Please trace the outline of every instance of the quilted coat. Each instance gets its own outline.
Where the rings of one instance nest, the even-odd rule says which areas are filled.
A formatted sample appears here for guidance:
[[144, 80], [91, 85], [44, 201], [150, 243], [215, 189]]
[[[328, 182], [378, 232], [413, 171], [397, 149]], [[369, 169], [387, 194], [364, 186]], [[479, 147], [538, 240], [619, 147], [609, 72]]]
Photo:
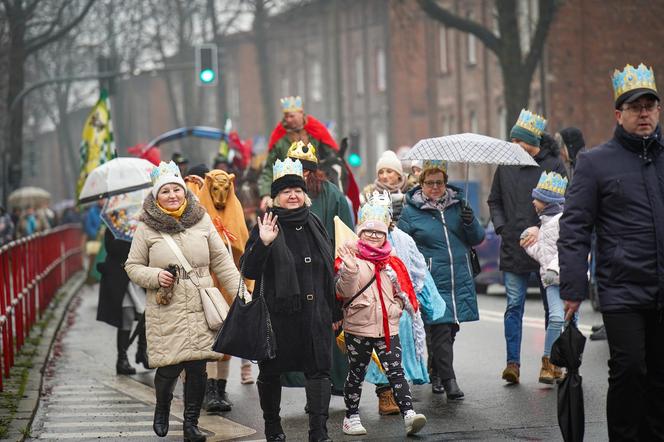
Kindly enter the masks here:
[[239, 283], [239, 273], [228, 250], [222, 241], [209, 216], [188, 190], [187, 195], [188, 206], [179, 221], [164, 213], [158, 208], [151, 194], [147, 197], [143, 207], [145, 213], [135, 233], [125, 268], [132, 281], [147, 289], [146, 307], [145, 311], [149, 366], [153, 368], [177, 364], [184, 361], [218, 359], [224, 356], [211, 350], [216, 333], [208, 328], [203, 311], [199, 292], [192, 279], [180, 277], [174, 285], [172, 299], [168, 305], [156, 304], [156, 293], [159, 288], [158, 274], [170, 264], [180, 265], [179, 261], [159, 232], [170, 233], [196, 274], [201, 287], [214, 287], [210, 273], [211, 269], [224, 287], [231, 293], [236, 293]]

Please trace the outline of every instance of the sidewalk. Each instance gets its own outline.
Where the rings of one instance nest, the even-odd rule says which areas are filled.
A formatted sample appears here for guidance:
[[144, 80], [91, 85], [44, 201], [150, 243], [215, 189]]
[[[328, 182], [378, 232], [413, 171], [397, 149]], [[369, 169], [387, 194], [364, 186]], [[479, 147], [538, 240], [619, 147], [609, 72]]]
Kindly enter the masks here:
[[[61, 329], [55, 340], [49, 361], [45, 370], [39, 405], [27, 440], [87, 440], [103, 438], [107, 440], [125, 440], [131, 438], [142, 441], [159, 440], [182, 440], [182, 385], [177, 386], [171, 412], [171, 423], [168, 438], [157, 438], [152, 429], [152, 420], [154, 407], [153, 370], [147, 370], [137, 367], [137, 374], [132, 376], [119, 376], [115, 375], [116, 345], [116, 329], [96, 320], [98, 286], [84, 286], [74, 296]], [[208, 440], [225, 440], [252, 435], [255, 430], [221, 417], [202, 413], [199, 426], [208, 436]], [[133, 365], [135, 343], [128, 352]]]

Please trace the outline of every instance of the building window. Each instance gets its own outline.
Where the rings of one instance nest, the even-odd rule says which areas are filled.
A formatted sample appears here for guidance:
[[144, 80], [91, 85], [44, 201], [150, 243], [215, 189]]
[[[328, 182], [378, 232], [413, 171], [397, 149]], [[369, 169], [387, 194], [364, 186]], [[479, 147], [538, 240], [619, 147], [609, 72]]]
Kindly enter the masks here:
[[469, 116], [470, 128], [470, 132], [475, 134], [479, 133], [479, 124], [477, 115], [476, 111], [472, 110], [471, 109]]
[[449, 69], [448, 62], [448, 51], [447, 34], [447, 30], [444, 26], [440, 26], [439, 31], [439, 48], [440, 70], [441, 73], [447, 73]]
[[357, 95], [364, 95], [364, 72], [363, 59], [359, 55], [355, 57], [355, 89]]
[[445, 116], [447, 117], [443, 117], [442, 126], [442, 134], [445, 135], [451, 135], [453, 131], [453, 128], [454, 120], [452, 116]]
[[[469, 65], [476, 65], [477, 63], [476, 43], [476, 39], [475, 35], [471, 33], [467, 33], [467, 61]], [[468, 20], [474, 20], [474, 15], [471, 10], [467, 15]]]
[[280, 84], [281, 92], [281, 97], [285, 97], [290, 95], [290, 86], [289, 82], [288, 73], [284, 72], [282, 77], [281, 80], [281, 86]]
[[230, 112], [235, 118], [239, 117], [240, 113], [240, 103], [239, 86], [236, 73], [234, 71], [230, 71], [227, 76], [228, 80], [228, 96]]
[[376, 54], [376, 82], [377, 90], [382, 92], [386, 90], [386, 64], [385, 53], [383, 49], [379, 48]]
[[375, 139], [375, 151], [379, 153], [380, 155], [388, 149], [387, 136], [385, 131], [383, 130], [379, 130], [376, 132]]
[[506, 116], [506, 108], [503, 106], [499, 106], [497, 115], [499, 139], [503, 140], [507, 139]]
[[320, 61], [314, 61], [311, 66], [311, 97], [313, 101], [318, 102], [322, 101], [323, 95], [322, 89], [323, 85], [322, 74], [322, 69]]

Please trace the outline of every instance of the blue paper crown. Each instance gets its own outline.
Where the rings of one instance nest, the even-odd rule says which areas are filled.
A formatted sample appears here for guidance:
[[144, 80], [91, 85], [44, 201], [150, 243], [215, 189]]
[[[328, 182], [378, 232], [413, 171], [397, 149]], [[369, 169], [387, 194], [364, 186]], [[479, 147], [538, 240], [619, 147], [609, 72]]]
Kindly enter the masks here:
[[612, 80], [614, 92], [614, 100], [618, 100], [621, 95], [632, 90], [642, 88], [652, 89], [653, 91], [657, 92], [654, 73], [652, 68], [648, 68], [642, 63], [636, 68], [629, 64], [624, 67], [623, 71], [615, 70], [613, 74]]
[[361, 225], [367, 221], [380, 221], [386, 225], [390, 225], [392, 209], [391, 200], [389, 193], [385, 192], [382, 194], [376, 191], [373, 194], [369, 199], [360, 209], [358, 215], [359, 224]]
[[526, 130], [532, 133], [538, 137], [541, 137], [546, 128], [547, 122], [545, 118], [526, 109], [522, 109], [515, 125], [521, 127]]
[[276, 160], [273, 166], [273, 182], [280, 178], [286, 175], [297, 175], [303, 178], [303, 168], [302, 164], [299, 159], [293, 160], [291, 158], [287, 158], [284, 160]]
[[177, 165], [171, 160], [167, 163], [162, 161], [159, 166], [155, 166], [150, 173], [150, 177], [153, 184], [163, 175], [173, 175], [179, 177], [181, 177], [180, 171]]
[[568, 183], [568, 179], [556, 172], [543, 172], [535, 189], [545, 190], [559, 195], [564, 196]]
[[429, 169], [438, 169], [442, 171], [446, 176], [447, 174], [447, 162], [446, 162], [442, 160], [424, 160], [422, 165], [422, 169], [423, 171]]

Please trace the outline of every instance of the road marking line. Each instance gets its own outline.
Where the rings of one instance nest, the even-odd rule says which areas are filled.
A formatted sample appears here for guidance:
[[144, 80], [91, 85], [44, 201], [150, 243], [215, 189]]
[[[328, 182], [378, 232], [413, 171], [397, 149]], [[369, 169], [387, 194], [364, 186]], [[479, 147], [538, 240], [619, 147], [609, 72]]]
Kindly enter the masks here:
[[[53, 404], [59, 409], [74, 409], [78, 408], [83, 409], [95, 409], [132, 408], [149, 408], [149, 406], [145, 404], [139, 403], [130, 403], [126, 404]], [[48, 408], [51, 408], [50, 404]]]
[[[492, 322], [504, 322], [504, 312], [494, 311], [490, 310], [480, 309], [480, 320], [486, 320]], [[544, 328], [545, 321], [541, 318], [530, 317], [528, 316], [524, 316], [522, 321], [524, 326], [535, 328]], [[578, 327], [581, 332], [585, 334], [589, 334], [592, 333], [591, 326], [587, 325], [580, 324]]]
[[[70, 439], [80, 439], [95, 440], [101, 438], [116, 438], [120, 437], [124, 438], [137, 437], [156, 437], [154, 431], [131, 431], [129, 432], [96, 432], [74, 433], [45, 433], [40, 435], [39, 439], [55, 440]], [[182, 430], [172, 432], [169, 431], [169, 436], [182, 436]]]
[[[43, 427], [54, 428], [92, 427], [116, 427], [120, 426], [127, 427], [137, 427], [144, 426], [148, 428], [152, 428], [153, 421], [135, 421], [131, 422], [123, 421], [81, 422], [45, 422]], [[182, 426], [182, 422], [177, 422], [171, 421], [169, 424], [169, 428], [179, 427]]]
[[153, 411], [139, 412], [96, 412], [86, 413], [82, 412], [78, 413], [75, 412], [69, 413], [49, 412], [51, 411], [45, 413], [47, 417], [56, 418], [66, 418], [89, 417], [121, 417], [128, 416], [126, 417], [139, 416], [153, 416]]

